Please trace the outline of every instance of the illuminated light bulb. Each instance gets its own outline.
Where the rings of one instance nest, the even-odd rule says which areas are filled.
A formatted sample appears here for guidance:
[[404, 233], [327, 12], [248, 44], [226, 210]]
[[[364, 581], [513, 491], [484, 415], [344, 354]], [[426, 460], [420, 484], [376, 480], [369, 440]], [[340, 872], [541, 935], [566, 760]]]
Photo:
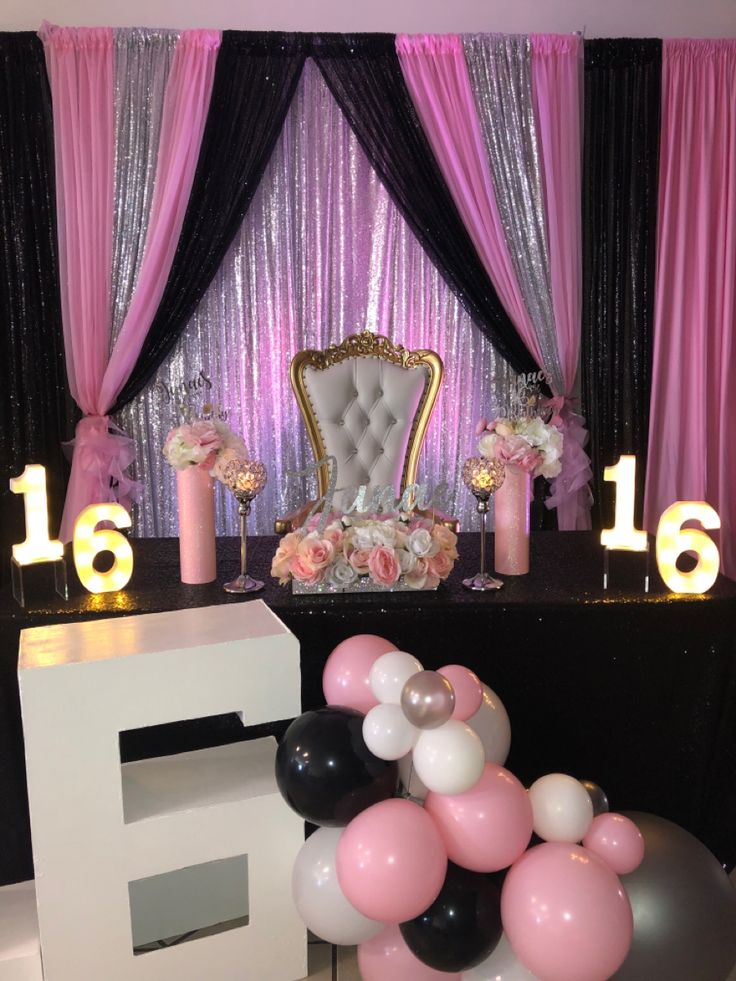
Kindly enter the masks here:
[[12, 556], [18, 564], [23, 566], [35, 563], [61, 560], [65, 548], [60, 540], [50, 540], [48, 530], [48, 511], [45, 467], [37, 464], [27, 465], [21, 475], [8, 481], [12, 493], [24, 495], [24, 502], [26, 537], [25, 541], [12, 546]]
[[632, 455], [622, 455], [616, 465], [604, 468], [604, 480], [616, 483], [615, 516], [613, 528], [601, 530], [601, 544], [610, 550], [646, 551], [649, 545], [646, 532], [636, 529], [634, 523], [634, 509], [636, 489], [635, 483], [636, 471], [636, 458]]
[[[133, 552], [129, 541], [118, 531], [111, 529], [96, 530], [98, 523], [105, 521], [112, 522], [118, 528], [130, 527], [132, 521], [127, 511], [117, 502], [90, 505], [81, 512], [75, 524], [73, 544], [74, 561], [77, 573], [83, 586], [92, 593], [113, 592], [124, 588], [130, 579], [133, 571]], [[102, 551], [112, 551], [114, 558], [113, 566], [107, 572], [101, 573], [94, 569], [94, 559]]]
[[[718, 546], [705, 531], [691, 528], [682, 529], [683, 522], [695, 520], [705, 529], [718, 529], [721, 525], [719, 516], [713, 507], [705, 502], [687, 501], [674, 503], [663, 512], [658, 525], [656, 544], [656, 556], [658, 568], [663, 581], [673, 592], [694, 594], [705, 593], [715, 582], [719, 573], [720, 559]], [[697, 556], [697, 563], [694, 569], [688, 572], [682, 572], [677, 567], [678, 557], [684, 552], [694, 552]]]

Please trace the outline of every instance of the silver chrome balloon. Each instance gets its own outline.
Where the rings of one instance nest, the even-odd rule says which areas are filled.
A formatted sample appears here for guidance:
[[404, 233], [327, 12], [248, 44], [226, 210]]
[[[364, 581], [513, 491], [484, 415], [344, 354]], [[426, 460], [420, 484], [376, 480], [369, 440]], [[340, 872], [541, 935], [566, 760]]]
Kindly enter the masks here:
[[426, 670], [414, 674], [407, 680], [402, 690], [400, 703], [405, 716], [416, 727], [422, 729], [434, 729], [442, 725], [450, 719], [455, 705], [455, 695], [451, 684], [447, 678], [437, 672]]

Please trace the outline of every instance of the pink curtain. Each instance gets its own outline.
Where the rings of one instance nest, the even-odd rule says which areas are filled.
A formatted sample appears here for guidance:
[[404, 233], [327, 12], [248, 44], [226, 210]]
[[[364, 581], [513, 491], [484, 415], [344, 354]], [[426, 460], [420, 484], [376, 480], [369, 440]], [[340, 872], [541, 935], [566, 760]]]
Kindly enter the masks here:
[[551, 284], [558, 352], [565, 387], [556, 401], [565, 440], [562, 459], [563, 472], [554, 482], [547, 506], [557, 507], [559, 529], [588, 529], [592, 528], [590, 510], [592, 500], [589, 485], [592, 475], [590, 460], [584, 450], [588, 437], [584, 419], [572, 407], [579, 362], [582, 308], [581, 151], [581, 38], [576, 35], [531, 35], [533, 91], [540, 146], [540, 157], [544, 181]]
[[542, 367], [542, 356], [534, 329], [521, 293], [509, 253], [497, 205], [461, 39], [458, 35], [396, 35], [396, 51], [415, 107], [465, 226], [505, 309], [528, 349], [538, 364]]
[[733, 432], [736, 415], [736, 112], [736, 40], [665, 40], [663, 45], [662, 104], [654, 348], [645, 514], [646, 529], [654, 533], [663, 510], [677, 500], [704, 500], [721, 514], [721, 570], [736, 579], [736, 443]]
[[71, 473], [60, 533], [62, 541], [71, 541], [76, 516], [86, 505], [118, 498], [126, 507], [137, 487], [126, 472], [134, 457], [133, 442], [110, 423], [107, 414], [137, 358], [164, 289], [190, 193], [209, 102], [220, 33], [208, 31], [184, 31], [176, 49], [166, 91], [152, 205], [144, 256], [131, 304], [114, 348], [110, 352], [114, 141], [113, 114], [113, 32], [108, 29], [71, 29], [44, 25], [39, 33], [44, 43], [53, 99], [57, 186], [57, 204], [62, 310], [66, 358], [71, 392], [85, 415], [77, 427]]
[[[578, 37], [536, 36], [532, 39], [533, 76], [547, 204], [546, 215], [550, 249], [551, 276], [557, 340], [566, 390], [555, 393], [554, 411], [565, 437], [561, 474], [553, 483], [548, 506], [558, 508], [558, 524], [561, 530], [590, 528], [590, 462], [583, 448], [587, 439], [583, 419], [573, 411], [570, 397], [575, 383], [580, 346], [581, 288], [580, 165], [580, 112], [578, 73], [579, 41]], [[485, 268], [522, 339], [540, 367], [545, 367], [535, 328], [523, 298], [509, 253], [498, 207], [461, 39], [457, 36], [398, 36], [396, 42], [397, 52], [412, 99], [457, 206]]]

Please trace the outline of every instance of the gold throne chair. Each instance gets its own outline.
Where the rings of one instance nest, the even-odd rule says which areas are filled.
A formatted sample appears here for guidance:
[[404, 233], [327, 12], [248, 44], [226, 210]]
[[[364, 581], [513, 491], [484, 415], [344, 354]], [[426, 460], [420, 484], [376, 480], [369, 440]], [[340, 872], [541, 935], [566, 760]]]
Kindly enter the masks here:
[[[290, 365], [290, 380], [309, 438], [316, 463], [331, 455], [337, 463], [337, 488], [366, 487], [365, 502], [370, 503], [376, 488], [392, 487], [398, 500], [407, 488], [416, 485], [420, 453], [441, 385], [444, 369], [439, 354], [428, 350], [409, 351], [385, 337], [366, 330], [324, 350], [305, 350], [296, 354]], [[276, 534], [284, 534], [301, 526], [315, 503], [310, 502], [274, 523]], [[458, 521], [431, 507], [420, 513], [457, 531]], [[329, 466], [324, 464], [317, 469], [318, 492], [321, 498], [329, 491]], [[435, 475], [428, 475], [436, 486]]]

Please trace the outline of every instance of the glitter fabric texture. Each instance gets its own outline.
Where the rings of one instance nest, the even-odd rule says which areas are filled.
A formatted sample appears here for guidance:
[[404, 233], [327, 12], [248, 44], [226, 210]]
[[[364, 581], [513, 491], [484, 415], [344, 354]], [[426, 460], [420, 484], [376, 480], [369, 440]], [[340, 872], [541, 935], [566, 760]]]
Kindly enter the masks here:
[[117, 337], [134, 291], [146, 241], [158, 151], [164, 95], [179, 32], [134, 28], [114, 30], [115, 160], [113, 246], [111, 289], [112, 319], [112, 345]]
[[[308, 60], [275, 151], [236, 239], [179, 342], [148, 388], [118, 414], [118, 422], [136, 441], [138, 474], [146, 491], [134, 514], [135, 532], [146, 537], [176, 535], [178, 526], [174, 474], [160, 454], [167, 433], [179, 420], [176, 403], [183, 399], [194, 411], [211, 401], [228, 411], [228, 424], [243, 434], [248, 450], [269, 468], [269, 482], [253, 507], [248, 530], [260, 534], [271, 532], [274, 518], [300, 505], [311, 491], [302, 478], [288, 478], [286, 471], [302, 469], [313, 459], [288, 379], [288, 364], [297, 350], [323, 347], [367, 327], [411, 348], [431, 348], [439, 353], [445, 364], [445, 378], [420, 463], [419, 478], [432, 484], [449, 482], [451, 510], [466, 527], [473, 527], [475, 501], [459, 480], [462, 461], [475, 450], [474, 422], [508, 397], [512, 372], [475, 326], [414, 237], [377, 177], [314, 64]], [[222, 487], [218, 490], [217, 533], [238, 534], [237, 508]]]

